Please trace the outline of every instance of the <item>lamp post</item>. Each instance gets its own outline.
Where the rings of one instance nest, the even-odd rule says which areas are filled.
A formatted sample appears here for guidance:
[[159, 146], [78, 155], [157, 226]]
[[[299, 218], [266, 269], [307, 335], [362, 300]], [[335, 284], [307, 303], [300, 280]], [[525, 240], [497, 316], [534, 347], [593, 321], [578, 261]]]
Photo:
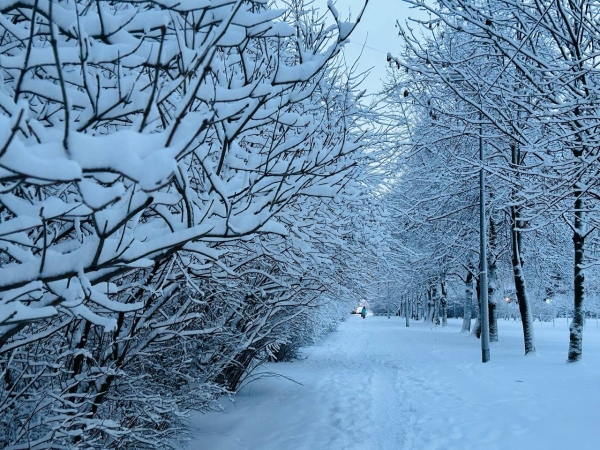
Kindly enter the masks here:
[[[487, 253], [487, 232], [485, 208], [485, 199], [486, 195], [484, 163], [485, 159], [485, 152], [483, 136], [483, 115], [479, 111], [479, 149], [480, 175], [479, 179], [480, 215], [480, 262], [479, 266], [480, 272], [479, 276], [480, 288], [479, 296], [480, 302], [481, 337], [482, 363], [490, 362], [489, 333], [488, 293], [488, 276]], [[447, 82], [451, 84], [459, 83], [465, 81], [464, 77], [460, 73], [452, 72], [448, 74]]]

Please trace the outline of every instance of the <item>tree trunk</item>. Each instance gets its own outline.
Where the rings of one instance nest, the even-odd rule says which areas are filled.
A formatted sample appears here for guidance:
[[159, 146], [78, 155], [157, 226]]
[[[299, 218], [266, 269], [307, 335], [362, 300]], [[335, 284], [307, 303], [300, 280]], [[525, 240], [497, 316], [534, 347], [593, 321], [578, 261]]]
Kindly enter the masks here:
[[[489, 217], [489, 239], [488, 278], [487, 276], [488, 284], [488, 306], [489, 328], [489, 338], [490, 342], [498, 342], [497, 302], [498, 287], [497, 282], [497, 247], [498, 227], [494, 212], [492, 211]], [[494, 196], [493, 190], [489, 193], [492, 200]]]
[[488, 312], [489, 324], [490, 342], [498, 342], [498, 332], [497, 309], [497, 303], [488, 302]]
[[405, 302], [405, 323], [406, 327], [409, 327], [410, 326], [409, 319], [411, 312], [410, 297], [407, 296]]
[[447, 325], [447, 291], [445, 281], [441, 283], [441, 296], [440, 300], [441, 310], [441, 323], [442, 327], [448, 326]]
[[426, 299], [424, 299], [423, 310], [423, 320], [424, 322], [431, 321], [430, 317], [431, 307], [431, 293], [428, 289]]
[[580, 360], [582, 356], [582, 338], [584, 319], [583, 303], [584, 301], [584, 271], [583, 267], [584, 259], [584, 247], [585, 239], [583, 219], [584, 212], [582, 210], [584, 206], [580, 191], [576, 191], [576, 198], [574, 207], [575, 213], [574, 229], [573, 233], [574, 251], [574, 304], [573, 319], [570, 325], [570, 339], [568, 357], [568, 362], [575, 362]]
[[427, 320], [432, 323], [434, 321], [435, 311], [435, 298], [437, 294], [437, 291], [434, 285], [428, 292], [428, 311]]
[[498, 342], [498, 333], [497, 310], [497, 266], [495, 258], [488, 267], [488, 312], [490, 328], [489, 329], [490, 342]]
[[[530, 302], [527, 294], [526, 283], [523, 270], [524, 262], [522, 255], [522, 234], [521, 230], [525, 224], [520, 220], [520, 208], [513, 206], [510, 208], [511, 220], [511, 247], [513, 271], [515, 287], [516, 297], [521, 317], [525, 351], [525, 355], [536, 352], [533, 324], [533, 319]], [[521, 164], [520, 148], [514, 144], [511, 148], [511, 162], [515, 168]]]
[[481, 324], [480, 315], [481, 311], [480, 302], [481, 301], [480, 297], [480, 277], [477, 277], [476, 282], [477, 302], [478, 308], [477, 312], [477, 316], [475, 322], [473, 326], [472, 334], [476, 336], [478, 338], [480, 338], [481, 334]]
[[513, 271], [516, 295], [516, 299], [518, 303], [523, 330], [525, 354], [536, 353], [533, 323], [533, 319], [526, 288], [526, 283], [523, 271], [523, 259], [521, 256], [521, 231], [518, 231], [522, 225], [518, 219], [518, 212], [515, 207], [511, 207], [512, 230], [511, 235], [512, 259]]
[[470, 331], [471, 325], [471, 321], [473, 286], [473, 274], [471, 270], [468, 270], [465, 285], [464, 311], [463, 316], [463, 322], [462, 326], [461, 333], [465, 333]]

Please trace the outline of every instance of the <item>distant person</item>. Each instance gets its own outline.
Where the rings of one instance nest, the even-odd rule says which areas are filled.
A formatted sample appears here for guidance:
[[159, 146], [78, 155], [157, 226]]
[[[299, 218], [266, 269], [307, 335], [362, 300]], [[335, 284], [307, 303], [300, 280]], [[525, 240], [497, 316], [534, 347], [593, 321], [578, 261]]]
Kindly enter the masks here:
[[364, 319], [366, 316], [367, 311], [365, 306], [364, 305], [361, 311], [361, 317]]

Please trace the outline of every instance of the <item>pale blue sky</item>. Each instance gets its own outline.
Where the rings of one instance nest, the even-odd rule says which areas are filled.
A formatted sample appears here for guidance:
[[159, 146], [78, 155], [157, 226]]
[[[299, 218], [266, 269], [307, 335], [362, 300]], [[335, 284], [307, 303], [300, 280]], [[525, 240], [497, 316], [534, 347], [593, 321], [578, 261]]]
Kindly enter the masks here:
[[[386, 56], [388, 52], [397, 55], [400, 49], [400, 41], [395, 24], [397, 20], [403, 24], [409, 16], [414, 18], [418, 13], [401, 0], [370, 0], [363, 17], [356, 30], [350, 38], [351, 42], [346, 45], [346, 54], [349, 61], [357, 59], [362, 49], [362, 44], [366, 45], [360, 60], [360, 69], [365, 70], [374, 67], [364, 86], [371, 93], [376, 92], [381, 86], [381, 79], [385, 79], [386, 69]], [[362, 7], [364, 0], [335, 0], [336, 7], [343, 18], [347, 18], [350, 12], [354, 19]], [[326, 8], [327, 0], [316, 0], [315, 5]], [[423, 12], [419, 15], [423, 18]]]

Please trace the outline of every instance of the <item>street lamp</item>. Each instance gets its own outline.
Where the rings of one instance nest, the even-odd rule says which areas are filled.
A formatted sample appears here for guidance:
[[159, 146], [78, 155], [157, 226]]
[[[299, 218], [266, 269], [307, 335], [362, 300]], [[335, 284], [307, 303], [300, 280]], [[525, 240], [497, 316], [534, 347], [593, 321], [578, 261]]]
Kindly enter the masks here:
[[[481, 166], [480, 171], [479, 183], [480, 211], [480, 262], [479, 266], [480, 270], [480, 297], [481, 342], [482, 358], [482, 363], [490, 362], [489, 333], [488, 292], [488, 285], [487, 246], [487, 233], [485, 207], [485, 197], [486, 197], [484, 164], [485, 158], [485, 151], [483, 137], [483, 117], [481, 112], [479, 112], [479, 161]], [[449, 83], [459, 83], [464, 81], [464, 77], [459, 73], [453, 72], [449, 74], [447, 79]]]

